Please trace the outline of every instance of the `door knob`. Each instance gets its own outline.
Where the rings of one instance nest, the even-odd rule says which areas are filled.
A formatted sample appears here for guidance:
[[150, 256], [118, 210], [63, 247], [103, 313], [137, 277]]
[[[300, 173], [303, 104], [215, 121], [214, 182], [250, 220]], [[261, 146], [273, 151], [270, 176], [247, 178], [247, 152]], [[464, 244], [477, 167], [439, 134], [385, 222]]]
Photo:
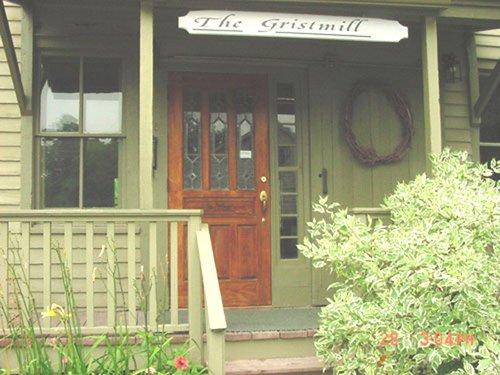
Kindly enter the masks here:
[[260, 199], [262, 206], [263, 210], [266, 210], [268, 199], [268, 195], [266, 191], [264, 190], [263, 189], [260, 193], [259, 199]]

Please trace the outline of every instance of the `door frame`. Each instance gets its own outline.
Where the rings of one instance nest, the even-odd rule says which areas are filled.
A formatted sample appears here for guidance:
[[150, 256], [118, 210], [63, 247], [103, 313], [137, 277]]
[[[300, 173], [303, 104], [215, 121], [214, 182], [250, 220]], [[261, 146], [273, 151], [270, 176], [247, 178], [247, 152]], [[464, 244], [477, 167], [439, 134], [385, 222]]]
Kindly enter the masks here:
[[[299, 177], [300, 198], [299, 203], [299, 238], [306, 233], [305, 222], [312, 218], [311, 202], [318, 197], [311, 194], [311, 185], [315, 184], [311, 159], [310, 141], [313, 123], [310, 114], [309, 94], [310, 68], [302, 64], [278, 66], [264, 63], [246, 64], [228, 61], [208, 63], [195, 62], [191, 60], [163, 59], [156, 70], [155, 91], [155, 123], [159, 125], [155, 129], [155, 135], [159, 136], [158, 159], [158, 166], [154, 177], [156, 206], [167, 208], [169, 193], [166, 182], [169, 174], [168, 167], [168, 149], [160, 145], [167, 145], [168, 135], [168, 121], [167, 98], [173, 84], [168, 80], [170, 73], [204, 72], [209, 73], [232, 73], [237, 74], [243, 71], [248, 73], [268, 76], [268, 103], [269, 112], [271, 193], [274, 198], [271, 202], [271, 214], [273, 219], [271, 223], [272, 256], [271, 271], [271, 294], [273, 307], [301, 307], [313, 304], [313, 295], [317, 294], [318, 283], [312, 280], [319, 270], [313, 270], [310, 261], [302, 256], [295, 260], [280, 260], [280, 225], [278, 221], [280, 209], [279, 195], [279, 181], [277, 169], [278, 162], [276, 106], [276, 85], [280, 82], [291, 83], [297, 86], [299, 132], [298, 133], [299, 155], [301, 170]], [[293, 284], [285, 279], [294, 278]]]

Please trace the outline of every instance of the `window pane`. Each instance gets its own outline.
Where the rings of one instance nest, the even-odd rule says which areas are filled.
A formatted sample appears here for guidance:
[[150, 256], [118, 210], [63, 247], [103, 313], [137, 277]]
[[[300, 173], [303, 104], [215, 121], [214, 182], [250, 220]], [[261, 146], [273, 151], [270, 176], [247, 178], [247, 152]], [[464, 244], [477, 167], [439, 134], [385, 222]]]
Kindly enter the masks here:
[[279, 123], [278, 126], [278, 139], [279, 145], [295, 145], [296, 143], [296, 126], [292, 124], [285, 124]]
[[41, 142], [42, 174], [42, 187], [44, 207], [78, 207], [79, 181], [79, 139], [57, 138], [42, 138]]
[[280, 172], [279, 174], [280, 186], [280, 192], [297, 192], [296, 183], [296, 172]]
[[253, 113], [241, 113], [237, 115], [237, 137], [238, 142], [237, 153], [238, 166], [237, 164], [238, 174], [238, 181], [237, 183], [238, 189], [246, 190], [250, 190], [254, 189], [255, 185], [254, 158], [254, 149]]
[[218, 93], [210, 94], [210, 99], [209, 103], [210, 107], [210, 171], [211, 189], [228, 189], [228, 161], [227, 128], [228, 128], [227, 121], [226, 99], [225, 94]]
[[294, 259], [298, 258], [297, 239], [281, 239], [280, 242], [280, 254], [282, 259]]
[[114, 182], [118, 175], [118, 153], [117, 142], [115, 139], [103, 138], [89, 138], [84, 141], [84, 158], [83, 162], [84, 168], [84, 178], [83, 201], [84, 207], [114, 207]]
[[79, 127], [79, 59], [63, 60], [45, 59], [42, 64], [42, 76], [40, 102], [40, 123], [41, 131], [52, 132], [77, 132]]
[[296, 236], [297, 234], [297, 218], [295, 217], [282, 217], [281, 220], [281, 225], [280, 232], [281, 236]]
[[184, 189], [201, 189], [201, 97], [199, 92], [186, 92], [183, 100], [184, 114], [184, 144], [183, 169]]
[[[481, 147], [480, 148], [480, 155], [481, 163], [488, 163], [493, 159], [500, 160], [500, 147], [489, 147], [483, 146]], [[494, 175], [490, 177], [496, 180], [500, 180], [500, 174], [494, 174]]]
[[280, 206], [282, 215], [283, 214], [296, 214], [297, 212], [297, 196], [295, 195], [283, 195], [282, 193], [281, 198], [281, 203], [280, 201], [281, 206]]
[[295, 166], [296, 164], [296, 148], [293, 146], [279, 146], [278, 153], [278, 158], [279, 166]]
[[121, 73], [120, 63], [116, 61], [92, 60], [85, 60], [83, 77], [84, 81], [84, 133], [120, 133], [122, 120], [122, 94], [120, 81]]

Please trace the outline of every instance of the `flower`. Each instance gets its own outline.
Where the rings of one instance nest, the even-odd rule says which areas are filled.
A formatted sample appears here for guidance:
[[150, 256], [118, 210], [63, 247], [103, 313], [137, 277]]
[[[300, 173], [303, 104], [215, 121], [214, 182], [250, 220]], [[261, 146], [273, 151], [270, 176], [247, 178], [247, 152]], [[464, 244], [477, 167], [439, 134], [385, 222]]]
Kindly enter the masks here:
[[42, 318], [47, 318], [56, 317], [57, 315], [56, 311], [48, 306], [46, 311], [44, 312], [42, 312]]
[[67, 356], [64, 356], [62, 359], [62, 363], [65, 365], [69, 363], [70, 360], [69, 359]]
[[157, 372], [155, 368], [154, 367], [150, 367], [145, 370], [145, 374], [150, 375], [158, 374], [157, 373]]
[[68, 313], [66, 313], [63, 307], [57, 304], [53, 303], [49, 308], [48, 306], [46, 312], [42, 312], [42, 318], [45, 318], [60, 317], [60, 319], [64, 320], [72, 316]]
[[189, 368], [189, 362], [187, 358], [183, 356], [179, 356], [175, 358], [174, 363], [176, 369], [181, 370], [185, 370]]

